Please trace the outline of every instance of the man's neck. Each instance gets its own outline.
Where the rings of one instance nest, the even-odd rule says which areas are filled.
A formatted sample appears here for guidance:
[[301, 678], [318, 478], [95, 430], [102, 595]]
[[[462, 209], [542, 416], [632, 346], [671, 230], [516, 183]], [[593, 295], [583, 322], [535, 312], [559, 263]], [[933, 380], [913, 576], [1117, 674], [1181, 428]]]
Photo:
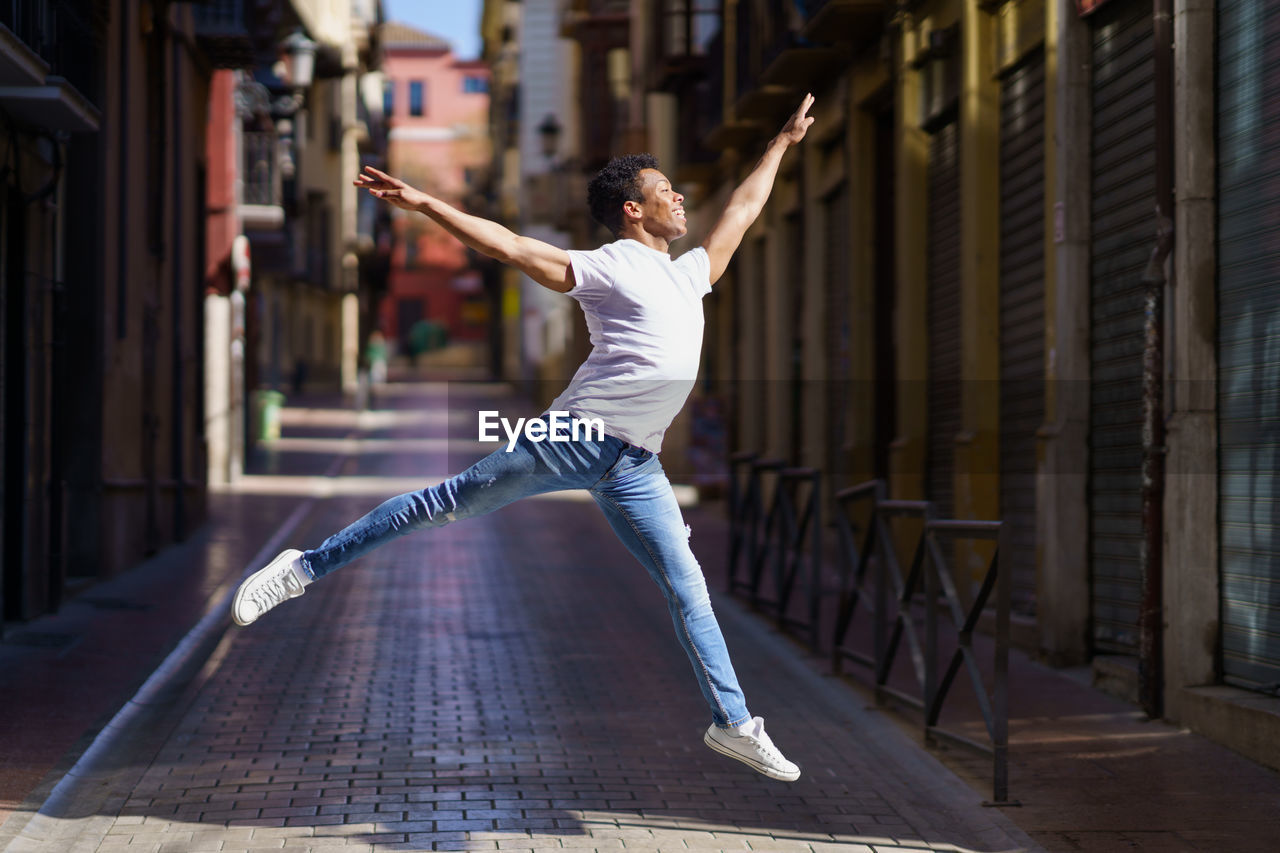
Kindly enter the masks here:
[[669, 254], [670, 250], [669, 241], [651, 234], [640, 228], [625, 229], [618, 235], [618, 239], [630, 239], [640, 243], [651, 249]]

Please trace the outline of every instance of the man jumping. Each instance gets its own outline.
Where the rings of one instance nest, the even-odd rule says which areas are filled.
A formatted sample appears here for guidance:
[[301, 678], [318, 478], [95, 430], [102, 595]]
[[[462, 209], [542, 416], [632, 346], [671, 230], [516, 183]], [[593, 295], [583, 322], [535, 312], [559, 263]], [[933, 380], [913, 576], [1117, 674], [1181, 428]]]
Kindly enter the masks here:
[[497, 223], [471, 215], [370, 166], [353, 183], [401, 209], [423, 213], [471, 249], [521, 270], [540, 285], [576, 298], [585, 314], [593, 350], [549, 411], [604, 425], [604, 436], [591, 431], [558, 441], [531, 440], [529, 431], [444, 483], [392, 498], [310, 551], [287, 550], [243, 582], [231, 603], [234, 621], [246, 626], [286, 599], [302, 595], [306, 586], [398, 536], [490, 512], [524, 497], [559, 490], [588, 489], [620, 539], [659, 585], [667, 601], [678, 639], [688, 656], [713, 720], [703, 739], [709, 747], [778, 780], [796, 781], [801, 771], [776, 748], [764, 730], [763, 719], [749, 714], [671, 486], [657, 456], [666, 429], [684, 404], [697, 376], [704, 322], [701, 301], [725, 271], [733, 253], [767, 201], [785, 150], [802, 140], [814, 118], [806, 116], [814, 98], [807, 94], [746, 179], [736, 189], [702, 244], [672, 260], [670, 244], [687, 233], [683, 199], [649, 154], [613, 158], [588, 184], [590, 215], [613, 233], [615, 241], [593, 251], [570, 251], [516, 234]]

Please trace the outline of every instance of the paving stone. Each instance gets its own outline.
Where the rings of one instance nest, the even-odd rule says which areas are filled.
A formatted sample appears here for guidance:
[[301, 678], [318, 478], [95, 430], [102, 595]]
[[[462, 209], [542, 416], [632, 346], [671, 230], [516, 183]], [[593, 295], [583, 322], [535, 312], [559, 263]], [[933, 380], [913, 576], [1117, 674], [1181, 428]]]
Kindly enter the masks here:
[[214, 838], [195, 838], [189, 841], [166, 841], [159, 844], [158, 853], [212, 853], [222, 850], [224, 843], [222, 839]]
[[130, 837], [130, 845], [158, 844], [179, 841], [188, 842], [192, 840], [192, 833], [188, 831], [163, 831], [134, 832]]
[[443, 820], [435, 822], [435, 828], [442, 831], [457, 830], [467, 831], [468, 830], [489, 830], [494, 828], [494, 824], [492, 820], [467, 820]]
[[[96, 849], [100, 851], [120, 851], [137, 850], [142, 849], [145, 845], [140, 844], [135, 847], [131, 845], [131, 836], [127, 835], [118, 835], [104, 839]], [[158, 848], [159, 844], [151, 845]]]

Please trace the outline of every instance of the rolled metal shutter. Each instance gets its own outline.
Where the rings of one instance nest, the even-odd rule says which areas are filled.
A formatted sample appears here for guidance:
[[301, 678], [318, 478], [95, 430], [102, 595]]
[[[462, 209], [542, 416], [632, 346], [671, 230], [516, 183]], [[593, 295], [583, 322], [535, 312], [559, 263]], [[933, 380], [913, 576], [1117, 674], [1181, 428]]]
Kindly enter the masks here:
[[1275, 691], [1280, 682], [1280, 408], [1280, 136], [1280, 72], [1272, 58], [1280, 27], [1280, 9], [1266, 0], [1223, 0], [1218, 7], [1217, 109], [1218, 139], [1218, 329], [1219, 499], [1223, 672], [1225, 680], [1242, 686]]
[[836, 489], [849, 485], [850, 461], [848, 457], [850, 433], [849, 408], [851, 404], [850, 327], [850, 266], [849, 262], [850, 226], [850, 206], [847, 185], [843, 185], [824, 199], [824, 264], [826, 275], [826, 292], [825, 307], [827, 378], [826, 398], [827, 430], [827, 467], [832, 487]]
[[1093, 65], [1092, 102], [1090, 502], [1091, 595], [1094, 651], [1133, 654], [1137, 651], [1138, 612], [1141, 599], [1139, 549], [1142, 538], [1140, 483], [1141, 447], [1141, 387], [1144, 317], [1141, 278], [1155, 239], [1154, 114], [1153, 38], [1150, 3], [1116, 0], [1091, 17]]
[[895, 233], [896, 116], [892, 109], [886, 109], [876, 114], [875, 135], [876, 162], [880, 164], [872, 188], [874, 203], [874, 223], [872, 234], [874, 249], [874, 355], [875, 365], [873, 470], [877, 478], [888, 480], [890, 449], [897, 432], [897, 340], [894, 330], [894, 319], [896, 315]]
[[959, 155], [958, 124], [953, 121], [938, 129], [930, 139], [928, 174], [928, 294], [927, 303], [928, 345], [926, 497], [935, 503], [939, 517], [950, 518], [954, 513], [954, 489], [953, 485], [955, 440], [961, 424], [960, 234]]
[[1010, 558], [1014, 611], [1034, 616], [1036, 587], [1036, 435], [1044, 416], [1044, 53], [1038, 50], [1001, 81], [1000, 199], [1000, 464], [1001, 518], [1010, 528]]

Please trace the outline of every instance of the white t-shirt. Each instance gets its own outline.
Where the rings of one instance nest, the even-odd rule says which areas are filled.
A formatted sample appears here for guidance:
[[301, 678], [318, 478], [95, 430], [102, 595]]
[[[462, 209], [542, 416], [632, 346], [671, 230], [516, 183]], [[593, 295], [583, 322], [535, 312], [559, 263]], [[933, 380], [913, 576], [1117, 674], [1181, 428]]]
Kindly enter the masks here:
[[592, 251], [569, 251], [576, 286], [567, 293], [579, 302], [585, 314], [592, 350], [566, 389], [551, 405], [551, 410], [568, 411], [578, 418], [600, 418], [607, 434], [657, 453], [666, 429], [683, 406], [697, 378], [704, 324], [701, 300], [711, 290], [709, 257], [700, 246], [674, 260], [667, 254], [630, 239], [622, 239]]

